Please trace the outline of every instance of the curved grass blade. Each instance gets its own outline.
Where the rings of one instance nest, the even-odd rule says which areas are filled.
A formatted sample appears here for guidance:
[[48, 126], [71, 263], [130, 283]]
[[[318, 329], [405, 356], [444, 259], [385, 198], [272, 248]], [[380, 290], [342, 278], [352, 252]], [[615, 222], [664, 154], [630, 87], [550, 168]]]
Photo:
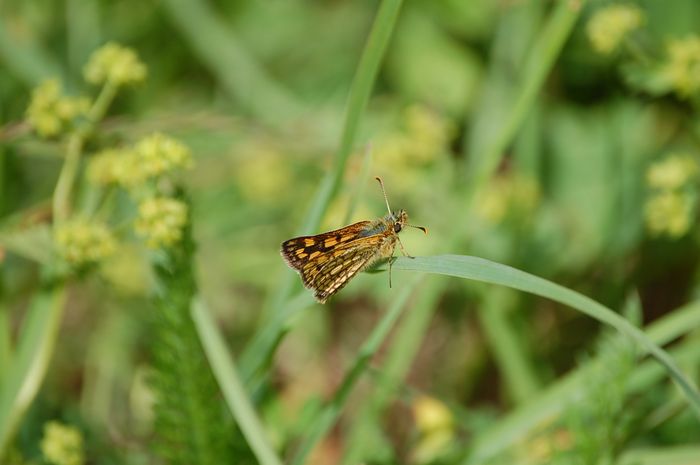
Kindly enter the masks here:
[[191, 307], [192, 317], [207, 358], [228, 406], [237, 423], [256, 457], [262, 465], [281, 465], [282, 463], [272, 448], [262, 425], [248, 397], [232, 360], [221, 336], [203, 303], [196, 298]]
[[0, 460], [23, 415], [36, 395], [43, 380], [54, 348], [64, 307], [66, 295], [65, 285], [58, 285], [52, 288], [42, 289], [33, 299], [22, 327], [19, 345], [9, 366], [7, 376], [3, 377], [0, 387]]
[[[463, 464], [478, 464], [486, 462], [499, 453], [523, 440], [552, 418], [558, 416], [568, 403], [574, 399], [581, 386], [585, 385], [596, 365], [605, 362], [598, 356], [547, 387], [527, 403], [510, 412], [475, 437], [471, 445], [468, 457]], [[658, 345], [665, 345], [700, 325], [700, 302], [694, 302], [672, 312], [651, 324], [645, 331], [649, 339]], [[664, 373], [659, 365], [650, 361], [638, 366], [630, 380], [630, 387], [639, 386], [640, 392], [646, 389], [656, 381], [653, 375], [659, 372]], [[680, 353], [681, 348], [673, 352], [676, 359], [682, 361], [684, 354]]]
[[401, 257], [392, 265], [394, 270], [418, 271], [453, 276], [505, 286], [551, 299], [576, 309], [614, 328], [633, 339], [642, 349], [663, 365], [669, 374], [679, 386], [699, 418], [700, 416], [700, 394], [692, 383], [680, 370], [672, 358], [662, 349], [653, 342], [638, 328], [629, 323], [626, 319], [599, 303], [581, 294], [554, 283], [514, 268], [477, 257], [453, 255], [431, 256], [412, 259]]

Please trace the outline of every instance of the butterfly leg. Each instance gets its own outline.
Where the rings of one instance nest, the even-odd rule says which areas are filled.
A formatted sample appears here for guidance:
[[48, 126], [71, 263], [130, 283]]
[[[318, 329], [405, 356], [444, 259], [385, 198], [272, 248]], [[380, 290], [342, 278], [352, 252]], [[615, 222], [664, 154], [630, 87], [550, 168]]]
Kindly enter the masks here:
[[405, 257], [412, 259], [416, 257], [410, 255], [406, 252], [404, 247], [402, 243], [398, 237], [396, 237], [402, 253]]
[[393, 287], [392, 286], [392, 281], [391, 277], [392, 269], [392, 265], [395, 257], [394, 256], [394, 250], [392, 250], [392, 254], [390, 258], [389, 259], [389, 288]]

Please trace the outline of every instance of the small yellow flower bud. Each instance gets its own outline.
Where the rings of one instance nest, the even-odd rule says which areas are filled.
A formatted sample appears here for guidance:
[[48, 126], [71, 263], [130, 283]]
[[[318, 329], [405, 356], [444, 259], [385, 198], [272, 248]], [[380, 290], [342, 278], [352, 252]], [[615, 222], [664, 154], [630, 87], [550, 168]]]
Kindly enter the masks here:
[[691, 215], [693, 207], [692, 199], [685, 193], [679, 192], [665, 191], [651, 197], [647, 202], [645, 209], [645, 215], [647, 228], [652, 235], [659, 236], [666, 235], [672, 238], [677, 238], [681, 237], [687, 233], [690, 227]]
[[109, 42], [94, 52], [84, 69], [84, 76], [87, 81], [94, 84], [101, 84], [108, 82], [117, 85], [127, 85], [141, 82], [145, 79], [147, 72], [146, 67], [140, 60], [135, 51], [130, 48], [123, 46], [113, 42]]
[[157, 197], [145, 200], [139, 206], [139, 217], [136, 222], [135, 227], [136, 232], [145, 237], [146, 237], [148, 246], [152, 248], [170, 247], [180, 241], [183, 235], [183, 230], [187, 222], [188, 210], [186, 204], [177, 200], [165, 197]]
[[69, 263], [75, 266], [79, 266], [97, 262], [111, 255], [115, 250], [116, 242], [111, 232], [106, 225], [81, 218], [75, 218], [56, 227], [54, 238], [58, 253]]
[[696, 93], [700, 90], [700, 37], [693, 35], [682, 39], [675, 39], [670, 41], [667, 46], [668, 59], [661, 71], [661, 79], [665, 81], [680, 97], [688, 97]]
[[64, 425], [55, 421], [50, 421], [44, 425], [44, 436], [40, 445], [41, 451], [47, 462], [56, 465], [81, 465], [85, 463], [83, 441], [83, 437], [80, 431], [75, 427]]
[[443, 453], [454, 438], [454, 420], [451, 412], [443, 403], [436, 399], [426, 396], [420, 396], [413, 402], [413, 412], [415, 423], [420, 435], [419, 439], [412, 451], [413, 460], [417, 463], [425, 463], [432, 462]]
[[186, 169], [192, 166], [192, 157], [190, 149], [180, 142], [161, 133], [155, 133], [141, 140], [136, 144], [135, 151], [140, 169], [144, 173], [146, 177], [156, 177], [173, 171], [177, 169]]
[[86, 114], [89, 108], [89, 100], [85, 98], [70, 97], [61, 95], [61, 86], [59, 81], [55, 79], [45, 81], [33, 90], [31, 100], [26, 113], [28, 123], [41, 137], [53, 137], [58, 135], [69, 127], [72, 122], [76, 117]]
[[608, 54], [616, 50], [625, 37], [628, 34], [642, 25], [644, 18], [642, 11], [637, 7], [633, 5], [612, 5], [600, 9], [593, 16], [588, 23], [586, 29], [588, 37], [596, 51], [602, 54]]
[[423, 433], [427, 433], [445, 428], [450, 429], [453, 427], [453, 418], [449, 409], [440, 401], [434, 398], [426, 396], [420, 396], [413, 402], [413, 412], [417, 428]]
[[114, 183], [122, 183], [122, 178], [126, 175], [124, 167], [124, 159], [134, 155], [130, 151], [122, 149], [105, 149], [95, 154], [90, 160], [87, 171], [87, 176], [90, 182], [96, 185], [106, 185]]
[[698, 172], [698, 162], [690, 156], [685, 154], [674, 154], [662, 160], [651, 165], [647, 171], [646, 176], [648, 185], [653, 188], [672, 190], [680, 188], [684, 186], [696, 176]]

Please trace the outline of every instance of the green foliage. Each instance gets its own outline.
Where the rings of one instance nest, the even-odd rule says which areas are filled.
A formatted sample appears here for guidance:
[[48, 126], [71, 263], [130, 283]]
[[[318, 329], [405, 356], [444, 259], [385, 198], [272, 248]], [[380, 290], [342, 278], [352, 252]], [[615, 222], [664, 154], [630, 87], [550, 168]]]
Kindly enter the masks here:
[[196, 293], [193, 262], [194, 246], [189, 228], [186, 228], [181, 244], [177, 247], [165, 250], [156, 255], [154, 267], [158, 278], [158, 293], [155, 303], [152, 346], [153, 362], [152, 383], [156, 397], [155, 404], [155, 431], [158, 436], [157, 451], [170, 464], [218, 464], [230, 461], [229, 445], [233, 431], [222, 407], [218, 389], [207, 363], [190, 314], [190, 305]]
[[[0, 119], [0, 463], [163, 463], [484, 465], [545, 463], [649, 465], [698, 462], [700, 282], [700, 143], [700, 7], [697, 1], [605, 1], [383, 0], [379, 2], [290, 0], [283, 2], [187, 0], [97, 2], [8, 0], [0, 20]], [[400, 257], [393, 263], [391, 289], [382, 263], [358, 277], [321, 308], [279, 257], [279, 243], [296, 234], [312, 234], [383, 215], [384, 203], [371, 178], [383, 177], [392, 207], [407, 209], [411, 223], [429, 227], [427, 237], [407, 227], [400, 239], [415, 259]]]

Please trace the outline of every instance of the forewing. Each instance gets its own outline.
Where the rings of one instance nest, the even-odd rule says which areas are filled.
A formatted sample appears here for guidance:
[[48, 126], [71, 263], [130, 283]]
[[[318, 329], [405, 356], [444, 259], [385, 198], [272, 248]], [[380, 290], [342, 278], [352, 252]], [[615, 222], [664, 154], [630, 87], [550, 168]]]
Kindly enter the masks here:
[[333, 252], [331, 257], [319, 268], [317, 267], [310, 271], [305, 279], [306, 270], [302, 271], [302, 279], [310, 281], [307, 287], [314, 289], [316, 298], [323, 303], [331, 296], [344, 287], [355, 275], [366, 267], [375, 258], [382, 242], [386, 239], [384, 235], [380, 234], [361, 238], [346, 244]]
[[[317, 265], [325, 262], [330, 258], [327, 254], [337, 248], [359, 237], [359, 234], [366, 230], [371, 223], [370, 221], [362, 221], [342, 228], [313, 236], [303, 236], [290, 239], [282, 243], [281, 248], [281, 254], [289, 266], [297, 270], [301, 273], [305, 265], [310, 262], [316, 262]], [[305, 276], [302, 272], [302, 280]], [[305, 279], [304, 283], [309, 287]]]

